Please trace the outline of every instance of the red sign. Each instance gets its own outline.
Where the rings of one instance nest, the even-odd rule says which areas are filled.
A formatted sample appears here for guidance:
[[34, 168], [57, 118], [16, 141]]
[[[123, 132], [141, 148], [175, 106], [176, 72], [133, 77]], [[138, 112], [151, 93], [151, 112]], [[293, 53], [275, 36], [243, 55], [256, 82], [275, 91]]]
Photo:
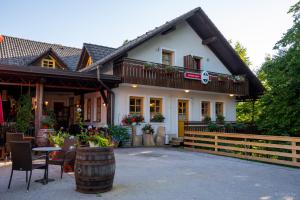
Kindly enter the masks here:
[[197, 73], [187, 72], [184, 73], [184, 78], [189, 79], [201, 80], [201, 74]]

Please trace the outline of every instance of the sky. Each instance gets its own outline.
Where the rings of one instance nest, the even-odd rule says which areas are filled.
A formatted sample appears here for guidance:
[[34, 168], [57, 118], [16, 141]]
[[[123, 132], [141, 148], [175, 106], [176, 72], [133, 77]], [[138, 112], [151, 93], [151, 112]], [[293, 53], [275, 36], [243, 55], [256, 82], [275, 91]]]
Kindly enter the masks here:
[[24, 38], [34, 40], [59, 44], [68, 46], [81, 48], [84, 42], [113, 47], [118, 47], [127, 39], [132, 39], [196, 7], [201, 7], [227, 39], [234, 41], [238, 41], [247, 48], [248, 54], [252, 63], [251, 69], [255, 71], [260, 67], [263, 62], [266, 55], [275, 53], [272, 49], [275, 44], [292, 24], [292, 16], [287, 13], [291, 5], [295, 4], [298, 0], [181, 0], [73, 0], [28, 0], [24, 1], [16, 0], [0, 0], [0, 6], [1, 10], [0, 15], [0, 34]]

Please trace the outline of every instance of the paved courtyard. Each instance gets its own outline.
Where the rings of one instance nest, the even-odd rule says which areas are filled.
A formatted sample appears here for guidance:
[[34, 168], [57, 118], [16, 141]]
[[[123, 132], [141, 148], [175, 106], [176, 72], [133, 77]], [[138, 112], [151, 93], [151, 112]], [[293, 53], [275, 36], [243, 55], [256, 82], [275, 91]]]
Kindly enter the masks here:
[[[29, 193], [26, 192], [25, 177], [25, 172], [16, 172], [13, 178], [11, 190], [7, 190], [10, 168], [6, 166], [0, 168], [0, 200], [23, 200], [27, 199], [34, 200], [62, 199], [67, 200], [83, 199], [122, 200], [220, 200], [273, 200], [277, 199], [288, 200], [300, 199], [300, 169], [279, 166], [212, 155], [201, 153], [197, 153], [180, 150], [157, 148], [132, 148], [128, 149], [115, 149], [117, 167], [113, 191], [98, 195], [90, 194], [82, 194], [75, 191], [75, 180], [73, 174], [65, 174], [62, 180], [59, 179], [59, 167], [52, 166], [48, 176], [57, 180], [46, 185], [32, 182]], [[35, 170], [33, 174], [33, 180], [40, 178], [43, 171]]]

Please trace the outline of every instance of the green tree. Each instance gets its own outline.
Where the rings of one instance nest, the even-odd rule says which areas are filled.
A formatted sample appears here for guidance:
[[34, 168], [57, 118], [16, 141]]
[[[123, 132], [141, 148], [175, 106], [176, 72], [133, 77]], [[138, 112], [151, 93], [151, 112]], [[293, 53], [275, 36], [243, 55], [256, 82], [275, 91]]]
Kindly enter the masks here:
[[[254, 100], [248, 100], [250, 101], [241, 102], [237, 103], [236, 109], [237, 115], [237, 121], [247, 123], [255, 123], [258, 118], [259, 110], [259, 102]], [[250, 58], [248, 57], [247, 50], [239, 41], [238, 41], [234, 43], [233, 47], [238, 55], [247, 66], [251, 66]], [[228, 41], [231, 43], [232, 45], [232, 41]]]
[[267, 85], [265, 94], [261, 97], [261, 111], [258, 123], [260, 129], [264, 130], [267, 134], [290, 135], [295, 136], [300, 134], [300, 1], [292, 6], [288, 13], [293, 13], [294, 22], [293, 26], [284, 34], [281, 40], [277, 42], [274, 48], [279, 52], [272, 58], [267, 59], [260, 71], [264, 79], [264, 84]]
[[17, 131], [19, 131], [25, 133], [28, 129], [30, 125], [30, 123], [33, 119], [32, 109], [31, 98], [29, 94], [25, 95], [23, 95], [19, 98], [18, 103], [17, 109], [16, 126]]

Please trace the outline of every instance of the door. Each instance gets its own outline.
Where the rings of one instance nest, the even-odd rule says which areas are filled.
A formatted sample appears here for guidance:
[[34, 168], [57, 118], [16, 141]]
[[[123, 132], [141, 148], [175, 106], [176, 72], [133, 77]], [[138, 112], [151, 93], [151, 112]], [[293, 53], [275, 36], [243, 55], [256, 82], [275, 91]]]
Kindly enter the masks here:
[[59, 128], [62, 127], [67, 128], [69, 125], [69, 108], [64, 106], [64, 103], [62, 102], [54, 102], [54, 112], [56, 119], [57, 127], [55, 128]]
[[184, 122], [190, 120], [188, 119], [189, 113], [189, 101], [187, 100], [178, 100], [178, 135], [179, 137], [183, 137], [184, 135]]

